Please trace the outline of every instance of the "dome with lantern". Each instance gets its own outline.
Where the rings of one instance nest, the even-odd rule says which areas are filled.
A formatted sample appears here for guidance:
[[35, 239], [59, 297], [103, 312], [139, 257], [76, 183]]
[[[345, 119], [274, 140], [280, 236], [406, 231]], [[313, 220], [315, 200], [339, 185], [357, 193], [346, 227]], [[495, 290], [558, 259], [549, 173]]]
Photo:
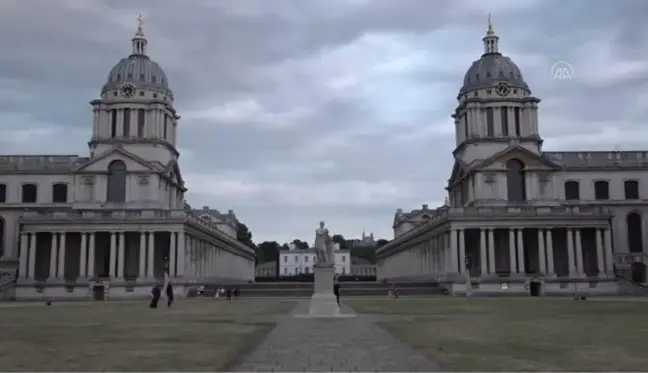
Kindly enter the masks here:
[[478, 60], [474, 61], [466, 73], [464, 77], [463, 85], [459, 91], [459, 95], [476, 90], [490, 88], [495, 88], [499, 86], [506, 85], [511, 88], [523, 89], [529, 93], [529, 88], [523, 77], [521, 72], [517, 65], [508, 57], [501, 54], [498, 50], [498, 44], [499, 38], [495, 33], [489, 16], [489, 24], [486, 36], [482, 39], [484, 43], [484, 53]]
[[147, 53], [147, 40], [144, 35], [142, 27], [142, 17], [139, 15], [137, 30], [132, 40], [132, 53], [127, 57], [122, 59], [111, 69], [106, 82], [103, 87], [101, 93], [103, 95], [108, 92], [131, 87], [138, 89], [150, 91], [166, 96], [173, 101], [173, 93], [169, 87], [168, 80], [165, 73], [158, 63], [151, 60]]

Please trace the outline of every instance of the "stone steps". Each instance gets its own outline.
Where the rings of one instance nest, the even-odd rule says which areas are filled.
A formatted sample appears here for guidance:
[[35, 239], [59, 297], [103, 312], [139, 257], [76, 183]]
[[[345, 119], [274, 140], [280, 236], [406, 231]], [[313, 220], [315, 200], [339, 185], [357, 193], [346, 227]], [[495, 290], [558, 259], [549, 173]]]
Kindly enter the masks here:
[[[239, 287], [241, 297], [310, 297], [313, 293], [313, 283], [286, 283], [284, 284], [246, 284]], [[340, 283], [340, 291], [342, 296], [373, 296], [380, 297], [387, 296], [390, 286], [384, 284], [374, 283]], [[404, 296], [420, 296], [443, 295], [445, 290], [435, 284], [423, 283], [401, 287], [399, 285], [399, 295]], [[204, 292], [204, 296], [211, 297], [215, 295], [217, 286], [205, 286]]]

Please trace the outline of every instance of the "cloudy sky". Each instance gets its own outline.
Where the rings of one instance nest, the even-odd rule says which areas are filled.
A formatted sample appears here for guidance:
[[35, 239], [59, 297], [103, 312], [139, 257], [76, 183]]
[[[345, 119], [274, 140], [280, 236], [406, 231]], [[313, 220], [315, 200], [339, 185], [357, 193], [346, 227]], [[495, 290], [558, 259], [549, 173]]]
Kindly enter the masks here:
[[[454, 140], [450, 115], [466, 69], [481, 54], [488, 13], [492, 13], [496, 32], [500, 37], [500, 50], [517, 62], [534, 94], [542, 99], [540, 125], [547, 149], [648, 149], [648, 2], [644, 0], [599, 0], [577, 1], [531, 0], [203, 0], [0, 0], [0, 94], [1, 152], [7, 154], [43, 153], [86, 154], [91, 130], [91, 109], [87, 101], [97, 97], [111, 67], [129, 52], [137, 14], [144, 14], [150, 56], [164, 67], [175, 95], [177, 109], [182, 116], [180, 134], [181, 166], [190, 191], [187, 199], [195, 207], [207, 205], [224, 210], [232, 209], [251, 229], [257, 241], [301, 238], [310, 241], [319, 220], [325, 220], [332, 231], [353, 237], [372, 230], [379, 237], [392, 238], [391, 223], [396, 208], [411, 209], [426, 203], [433, 206], [444, 202], [444, 185], [451, 171]], [[557, 61], [566, 61], [574, 68], [572, 80], [554, 80], [550, 69]]]

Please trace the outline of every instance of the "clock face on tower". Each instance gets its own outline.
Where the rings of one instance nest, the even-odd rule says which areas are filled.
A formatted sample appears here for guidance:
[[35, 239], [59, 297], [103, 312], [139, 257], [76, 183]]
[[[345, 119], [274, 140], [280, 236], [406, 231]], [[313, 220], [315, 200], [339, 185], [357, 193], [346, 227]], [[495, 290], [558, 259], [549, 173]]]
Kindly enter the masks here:
[[506, 96], [509, 94], [510, 90], [509, 84], [505, 82], [501, 82], [497, 84], [496, 89], [496, 93], [501, 96]]
[[131, 84], [126, 83], [120, 86], [119, 90], [122, 96], [126, 98], [130, 98], [134, 96], [136, 91], [135, 87]]

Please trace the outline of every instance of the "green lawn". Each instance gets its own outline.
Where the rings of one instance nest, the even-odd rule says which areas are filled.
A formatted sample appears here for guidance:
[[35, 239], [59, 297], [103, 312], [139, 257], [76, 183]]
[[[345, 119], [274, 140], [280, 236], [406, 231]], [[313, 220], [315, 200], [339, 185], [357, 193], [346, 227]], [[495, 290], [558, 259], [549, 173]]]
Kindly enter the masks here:
[[241, 300], [229, 303], [211, 300], [181, 300], [175, 303], [173, 308], [149, 309], [146, 301], [136, 302], [55, 303], [49, 307], [44, 305], [6, 306], [0, 307], [0, 366], [3, 371], [219, 371], [226, 370], [257, 345], [274, 326], [275, 318], [268, 315], [286, 314], [295, 307], [295, 302], [275, 300]]
[[345, 300], [346, 304], [361, 313], [389, 315], [381, 325], [395, 336], [415, 348], [423, 352], [447, 371], [645, 371], [648, 367], [648, 302], [616, 301], [576, 301], [568, 299], [445, 299]]

